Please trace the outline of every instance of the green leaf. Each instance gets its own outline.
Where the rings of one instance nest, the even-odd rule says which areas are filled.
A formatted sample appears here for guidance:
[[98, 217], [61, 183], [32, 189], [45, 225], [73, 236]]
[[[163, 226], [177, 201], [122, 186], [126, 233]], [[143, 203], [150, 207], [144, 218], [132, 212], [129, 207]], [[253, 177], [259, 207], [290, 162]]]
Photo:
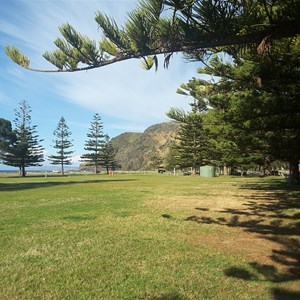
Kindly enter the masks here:
[[60, 50], [56, 50], [52, 52], [48, 52], [48, 51], [43, 54], [43, 57], [48, 61], [57, 67], [58, 69], [63, 70], [63, 68], [67, 66], [67, 56]]
[[[76, 31], [71, 25], [67, 24], [63, 24], [59, 29], [61, 33], [65, 39], [65, 41], [61, 39], [56, 39], [55, 44], [66, 56], [70, 58], [65, 61], [73, 64], [74, 61], [80, 61], [85, 64], [92, 65], [97, 65], [99, 62], [99, 53], [96, 47], [96, 43], [92, 40], [87, 37], [80, 34], [76, 32]], [[70, 45], [73, 47], [71, 49]]]
[[172, 107], [166, 114], [168, 117], [176, 121], [185, 123], [187, 119], [187, 113], [182, 109]]
[[83, 43], [82, 36], [78, 33], [76, 31], [70, 24], [67, 23], [62, 25], [59, 28], [59, 30], [68, 43], [74, 47], [77, 48], [81, 48]]
[[139, 4], [141, 10], [145, 12], [145, 14], [148, 18], [150, 22], [155, 23], [159, 20], [160, 16], [163, 11], [163, 1], [161, 0], [141, 0]]
[[153, 66], [154, 65], [155, 65], [155, 69], [157, 72], [158, 65], [158, 61], [156, 56], [148, 56], [147, 58], [143, 57], [143, 60], [141, 61], [141, 65], [143, 69], [148, 70], [150, 70]]
[[165, 57], [164, 62], [164, 68], [166, 68], [166, 70], [169, 66], [170, 60], [173, 54], [174, 53], [168, 53], [163, 57]]
[[27, 59], [27, 56], [21, 52], [14, 46], [5, 45], [5, 51], [8, 56], [16, 63], [21, 66], [27, 69], [30, 67], [30, 61], [28, 57]]
[[97, 65], [99, 62], [99, 53], [96, 47], [96, 45], [95, 41], [92, 40], [87, 37], [82, 37], [82, 39], [83, 43], [81, 48], [79, 49], [78, 50], [81, 55], [80, 54], [81, 60], [82, 62], [91, 65]]
[[105, 14], [100, 12], [97, 12], [95, 19], [99, 26], [102, 30], [105, 37], [115, 44], [117, 48], [122, 50], [125, 51], [129, 51], [130, 49], [130, 43], [128, 38], [123, 30], [119, 29], [114, 19], [110, 18]]
[[99, 46], [101, 50], [102, 50], [113, 56], [116, 56], [120, 51], [115, 44], [108, 39], [106, 38], [103, 39], [103, 40], [99, 42]]
[[176, 92], [176, 93], [186, 96], [190, 95], [189, 94], [183, 90], [178, 88]]

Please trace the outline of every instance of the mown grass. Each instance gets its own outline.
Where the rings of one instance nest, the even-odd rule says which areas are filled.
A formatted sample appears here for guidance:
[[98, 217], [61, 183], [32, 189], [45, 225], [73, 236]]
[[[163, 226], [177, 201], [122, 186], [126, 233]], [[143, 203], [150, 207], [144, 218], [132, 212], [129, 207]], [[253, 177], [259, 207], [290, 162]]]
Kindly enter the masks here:
[[88, 175], [90, 176], [58, 176], [17, 178], [0, 176], [0, 299], [215, 299], [296, 299], [300, 296], [299, 241], [300, 191], [298, 187], [290, 186], [280, 179], [270, 178], [266, 179], [234, 177], [204, 178], [161, 175], [117, 175], [113, 177]]

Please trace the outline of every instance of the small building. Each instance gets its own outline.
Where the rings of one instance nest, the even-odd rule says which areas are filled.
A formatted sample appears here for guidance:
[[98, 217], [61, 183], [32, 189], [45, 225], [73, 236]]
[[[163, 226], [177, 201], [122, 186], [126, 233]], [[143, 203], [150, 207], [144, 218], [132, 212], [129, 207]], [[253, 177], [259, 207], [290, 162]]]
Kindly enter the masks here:
[[207, 165], [205, 166], [201, 166], [200, 169], [200, 176], [205, 177], [216, 177], [216, 168], [215, 166], [211, 166]]

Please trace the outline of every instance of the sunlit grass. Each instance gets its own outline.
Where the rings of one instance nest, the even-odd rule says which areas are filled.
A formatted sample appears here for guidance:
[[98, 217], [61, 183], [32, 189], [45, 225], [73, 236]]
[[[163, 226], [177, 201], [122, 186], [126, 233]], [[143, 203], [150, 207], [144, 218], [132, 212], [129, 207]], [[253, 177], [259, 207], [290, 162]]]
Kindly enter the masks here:
[[[275, 282], [267, 279], [250, 266], [254, 261], [270, 263], [268, 257], [276, 245], [256, 233], [246, 232], [242, 221], [256, 219], [255, 215], [242, 215], [242, 219], [233, 220], [234, 214], [229, 209], [241, 212], [251, 209], [246, 204], [252, 201], [267, 201], [262, 198], [265, 193], [273, 197], [270, 191], [258, 192], [242, 188], [246, 184], [270, 184], [270, 179], [252, 179], [233, 177], [208, 178], [161, 175], [118, 175], [112, 176], [84, 176], [31, 177], [23, 178], [0, 177], [0, 299], [235, 299], [273, 299], [272, 291], [276, 288], [296, 289], [300, 281]], [[300, 212], [298, 207], [287, 208], [290, 215]], [[291, 196], [298, 195], [298, 190], [293, 190]], [[264, 223], [274, 221], [274, 216]], [[274, 197], [268, 202], [277, 201]]]

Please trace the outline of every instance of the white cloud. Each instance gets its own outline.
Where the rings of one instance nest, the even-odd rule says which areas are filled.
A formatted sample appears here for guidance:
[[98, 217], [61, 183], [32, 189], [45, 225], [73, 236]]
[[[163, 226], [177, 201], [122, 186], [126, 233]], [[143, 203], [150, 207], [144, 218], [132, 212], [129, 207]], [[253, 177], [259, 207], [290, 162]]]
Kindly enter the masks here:
[[176, 75], [182, 67], [182, 63], [175, 57], [171, 70], [160, 70], [156, 73], [153, 71], [146, 71], [140, 68], [139, 61], [130, 61], [121, 63], [97, 70], [92, 70], [86, 73], [66, 74], [56, 86], [56, 92], [63, 98], [93, 112], [99, 112], [100, 114], [133, 122], [140, 122], [149, 123], [152, 119], [155, 123], [166, 118], [165, 114], [171, 106], [177, 106], [187, 108], [189, 102], [183, 97], [176, 94], [176, 90], [179, 85], [187, 80], [194, 71], [194, 67], [186, 75], [186, 79]]
[[[72, 104], [70, 109], [74, 110], [78, 108], [93, 113], [99, 112], [110, 126], [108, 129], [131, 131], [135, 128], [139, 131], [152, 124], [167, 120], [165, 114], [171, 106], [187, 108], [190, 101], [176, 94], [176, 90], [181, 83], [185, 82], [195, 74], [196, 64], [185, 65], [176, 54], [170, 65], [170, 70], [165, 70], [161, 67], [156, 74], [154, 70], [146, 71], [141, 68], [139, 60], [133, 60], [115, 64], [102, 68], [85, 72], [58, 74], [33, 73], [25, 71], [14, 65], [9, 65], [8, 73], [14, 83], [29, 93], [40, 91], [57, 96], [46, 105], [53, 103], [58, 106], [63, 102]], [[135, 7], [138, 1], [118, 0], [76, 1], [72, 0], [48, 1], [18, 0], [14, 2], [22, 5], [23, 9], [18, 11], [17, 15], [0, 8], [0, 12], [6, 16], [0, 23], [0, 27], [5, 33], [9, 42], [29, 52], [33, 67], [49, 68], [56, 69], [42, 58], [43, 51], [54, 49], [53, 42], [59, 34], [58, 27], [64, 22], [69, 22], [80, 32], [96, 39], [100, 36], [94, 17], [96, 11], [100, 10], [114, 17], [120, 25], [126, 18], [126, 12]], [[81, 127], [87, 127], [90, 123], [82, 122]]]
[[[47, 50], [55, 49], [53, 42], [60, 35], [58, 27], [65, 23], [69, 23], [79, 32], [84, 35], [87, 35], [93, 39], [99, 40], [101, 34], [98, 29], [98, 26], [95, 20], [95, 15], [97, 11], [101, 11], [113, 16], [118, 22], [122, 23], [126, 18], [126, 12], [132, 9], [138, 1], [119, 0], [115, 1], [111, 0], [98, 1], [90, 0], [54, 0], [50, 1], [18, 0], [11, 0], [10, 7], [19, 6], [18, 13], [13, 12], [11, 8], [4, 5], [0, 11], [3, 17], [0, 21], [0, 32], [6, 35], [5, 42], [8, 43], [12, 37], [15, 42], [15, 46], [25, 50], [29, 50], [28, 56], [31, 56], [34, 67], [36, 67], [35, 63], [41, 64], [45, 60], [40, 56]], [[17, 4], [13, 5], [14, 1]]]

